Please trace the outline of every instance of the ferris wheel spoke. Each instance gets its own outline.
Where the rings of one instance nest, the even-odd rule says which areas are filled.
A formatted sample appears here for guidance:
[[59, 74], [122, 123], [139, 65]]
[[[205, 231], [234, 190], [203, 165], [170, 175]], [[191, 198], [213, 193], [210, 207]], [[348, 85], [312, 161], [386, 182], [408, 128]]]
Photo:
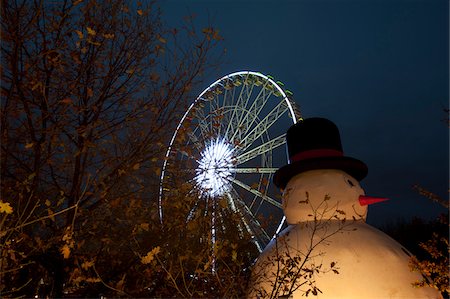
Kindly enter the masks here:
[[281, 101], [270, 113], [247, 134], [240, 142], [241, 147], [241, 151], [245, 151], [248, 147], [274, 124], [285, 112], [289, 110], [289, 109], [285, 102]]
[[221, 107], [224, 108], [230, 105], [232, 105], [232, 100], [234, 97], [236, 92], [236, 88], [234, 88], [234, 86], [231, 80], [232, 79], [227, 79], [224, 84], [224, 89], [225, 89], [224, 93], [223, 100]]
[[285, 134], [283, 134], [266, 142], [255, 148], [243, 153], [236, 157], [236, 165], [239, 165], [259, 156], [276, 148], [286, 143], [285, 136]]
[[276, 207], [281, 209], [281, 203], [275, 200], [259, 191], [253, 188], [246, 184], [241, 181], [234, 178], [235, 179], [231, 179], [231, 182], [237, 185], [251, 193], [261, 198], [267, 202], [271, 204]]
[[194, 218], [196, 210], [198, 209], [199, 201], [200, 203], [200, 197], [195, 203], [194, 205], [189, 212], [186, 220], [186, 223], [190, 221]]
[[261, 226], [259, 222], [249, 208], [245, 204], [233, 188], [227, 195], [230, 201], [234, 202], [234, 205], [238, 207], [241, 216], [241, 220], [248, 234], [250, 234], [253, 238], [253, 240], [259, 251], [261, 252], [263, 248], [263, 244], [266, 244], [270, 239], [269, 235], [266, 232]]
[[264, 85], [248, 110], [244, 111], [241, 115], [239, 119], [238, 125], [234, 131], [234, 135], [229, 139], [232, 140], [236, 138], [240, 140], [248, 131], [252, 126], [258, 117], [270, 97], [273, 93], [273, 91], [266, 88], [266, 86], [271, 83], [267, 80]]
[[[244, 81], [248, 79], [249, 74], [246, 74], [245, 78], [241, 78], [236, 81], [240, 83], [241, 89], [238, 97], [236, 101], [236, 103], [231, 103], [234, 105], [232, 106], [243, 108], [247, 107], [249, 99], [251, 98], [251, 96], [254, 86], [246, 83]], [[236, 129], [235, 125], [233, 128], [232, 124], [236, 123], [238, 124], [240, 119], [241, 119], [245, 109], [234, 109], [231, 118], [229, 119], [229, 123], [225, 132], [225, 136], [228, 138], [230, 135], [230, 130], [232, 130]]]
[[259, 167], [256, 167], [252, 168], [237, 168], [232, 170], [232, 172], [238, 173], [257, 174], [265, 174], [269, 173], [270, 174], [274, 173], [279, 169], [277, 168], [269, 168]]

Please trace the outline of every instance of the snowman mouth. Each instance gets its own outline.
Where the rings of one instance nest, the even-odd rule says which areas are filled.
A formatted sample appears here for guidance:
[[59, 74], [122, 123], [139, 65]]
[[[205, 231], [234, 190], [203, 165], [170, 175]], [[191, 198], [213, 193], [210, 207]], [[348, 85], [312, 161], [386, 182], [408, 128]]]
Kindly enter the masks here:
[[382, 202], [389, 200], [388, 198], [375, 197], [363, 195], [360, 195], [359, 198], [359, 202], [361, 206], [363, 206], [370, 205], [375, 203]]

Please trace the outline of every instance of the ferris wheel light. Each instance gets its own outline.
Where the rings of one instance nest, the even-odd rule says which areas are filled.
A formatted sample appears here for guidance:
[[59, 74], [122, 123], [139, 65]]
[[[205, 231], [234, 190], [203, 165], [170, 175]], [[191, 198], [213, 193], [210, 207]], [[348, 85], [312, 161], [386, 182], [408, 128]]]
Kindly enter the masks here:
[[195, 171], [196, 175], [194, 179], [198, 187], [208, 195], [213, 197], [216, 196], [221, 196], [231, 188], [229, 177], [232, 176], [233, 162], [233, 150], [222, 140], [213, 140], [210, 144], [206, 146], [204, 150], [201, 154], [201, 158], [198, 162], [198, 166]]

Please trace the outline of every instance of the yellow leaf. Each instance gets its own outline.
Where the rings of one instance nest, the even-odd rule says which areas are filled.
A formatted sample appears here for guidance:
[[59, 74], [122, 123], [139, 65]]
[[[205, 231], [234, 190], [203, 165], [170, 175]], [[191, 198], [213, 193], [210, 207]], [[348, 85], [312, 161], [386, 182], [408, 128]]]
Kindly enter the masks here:
[[94, 265], [94, 261], [88, 261], [83, 263], [82, 263], [81, 267], [85, 270], [87, 270]]
[[237, 258], [237, 252], [238, 251], [234, 250], [232, 252], [232, 261], [236, 262]]
[[140, 225], [141, 229], [143, 229], [145, 231], [149, 231], [149, 223], [143, 223], [141, 224]]
[[25, 149], [28, 149], [33, 147], [34, 143], [28, 143], [25, 145]]
[[45, 205], [48, 207], [50, 207], [51, 203], [50, 200], [47, 199], [45, 202]]
[[54, 213], [51, 209], [47, 209], [48, 214], [49, 218], [53, 221], [55, 221]]
[[125, 279], [127, 274], [125, 273], [122, 277], [122, 279], [116, 284], [115, 288], [119, 290], [123, 290]]
[[92, 36], [96, 35], [96, 31], [89, 27], [87, 27], [87, 31], [89, 35], [94, 35]]
[[66, 243], [60, 250], [61, 254], [63, 255], [64, 259], [68, 259], [70, 255], [71, 250], [70, 249], [68, 245]]
[[136, 11], [138, 12], [137, 13], [140, 15], [144, 14], [142, 13], [144, 12], [140, 9]]
[[11, 207], [9, 203], [5, 202], [4, 202], [0, 200], [0, 213], [12, 214], [11, 213], [13, 212], [13, 208]]
[[86, 278], [86, 282], [90, 283], [94, 283], [101, 282], [101, 279], [99, 278]]
[[100, 42], [96, 42], [88, 38], [87, 41], [87, 42], [96, 46], [100, 46], [102, 44]]
[[107, 39], [113, 39], [114, 38], [114, 34], [112, 33], [110, 34], [103, 34], [103, 36]]
[[157, 246], [147, 253], [147, 255], [141, 258], [141, 262], [144, 264], [149, 264], [154, 259], [155, 255], [159, 253], [160, 252], [160, 248], [161, 247]]
[[159, 37], [158, 39], [160, 42], [165, 44], [167, 42], [166, 39], [162, 38], [164, 37]]
[[72, 234], [70, 230], [70, 226], [66, 228], [66, 232], [63, 236], [62, 240], [66, 242], [67, 244], [72, 238]]
[[140, 163], [136, 163], [132, 168], [134, 170], [138, 170], [140, 167]]
[[78, 30], [75, 30], [75, 31], [77, 34], [80, 40], [81, 39], [84, 37], [84, 36], [82, 32]]

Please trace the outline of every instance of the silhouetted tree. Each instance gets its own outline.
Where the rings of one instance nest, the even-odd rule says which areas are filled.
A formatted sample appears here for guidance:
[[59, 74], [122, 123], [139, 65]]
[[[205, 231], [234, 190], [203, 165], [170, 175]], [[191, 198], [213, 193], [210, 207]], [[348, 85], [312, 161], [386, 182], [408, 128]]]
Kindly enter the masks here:
[[[211, 66], [209, 56], [220, 38], [215, 29], [209, 27], [197, 33], [190, 19], [181, 30], [163, 28], [158, 7], [153, 1], [79, 0], [48, 1], [40, 0], [2, 1], [1, 10], [2, 42], [1, 131], [0, 272], [0, 296], [52, 297], [71, 296], [97, 296], [101, 293], [112, 296], [172, 296], [178, 293], [157, 282], [166, 281], [171, 271], [162, 268], [170, 264], [176, 250], [167, 240], [180, 240], [176, 227], [162, 231], [158, 216], [157, 198], [160, 170], [169, 136], [180, 116], [192, 98], [190, 92], [198, 83], [203, 72]], [[188, 288], [187, 296], [194, 293], [194, 288]], [[173, 202], [185, 200], [181, 195]], [[156, 266], [152, 260], [161, 260]]]

